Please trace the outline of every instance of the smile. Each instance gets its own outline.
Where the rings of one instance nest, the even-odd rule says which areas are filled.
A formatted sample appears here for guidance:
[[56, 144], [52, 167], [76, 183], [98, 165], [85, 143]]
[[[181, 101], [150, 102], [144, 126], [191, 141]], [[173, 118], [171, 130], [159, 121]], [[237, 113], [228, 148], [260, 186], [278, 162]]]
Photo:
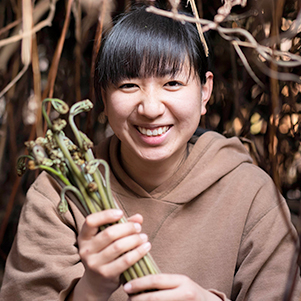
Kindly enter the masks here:
[[137, 127], [138, 131], [142, 134], [150, 137], [159, 136], [165, 133], [169, 130], [170, 127], [168, 126], [162, 126], [164, 127], [159, 127], [155, 129], [144, 128], [142, 127]]

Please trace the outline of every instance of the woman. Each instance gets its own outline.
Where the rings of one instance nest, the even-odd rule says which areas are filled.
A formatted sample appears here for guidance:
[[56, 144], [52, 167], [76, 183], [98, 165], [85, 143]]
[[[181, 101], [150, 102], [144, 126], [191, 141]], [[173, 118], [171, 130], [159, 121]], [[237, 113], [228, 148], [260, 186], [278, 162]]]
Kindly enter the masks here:
[[[111, 168], [111, 185], [116, 200], [122, 210], [107, 210], [84, 218], [76, 207], [70, 201], [69, 210], [64, 216], [59, 215], [56, 208], [60, 200], [56, 183], [43, 173], [28, 191], [27, 202], [24, 206], [16, 239], [8, 260], [2, 294], [4, 300], [123, 300], [242, 300], [282, 300], [295, 249], [296, 234], [289, 220], [289, 213], [285, 200], [280, 196], [271, 180], [262, 170], [251, 164], [251, 159], [237, 138], [227, 139], [214, 132], [207, 132], [198, 139], [192, 137], [198, 126], [201, 116], [206, 113], [206, 105], [211, 95], [213, 76], [208, 69], [208, 62], [195, 26], [148, 13], [142, 8], [131, 12], [122, 17], [105, 39], [98, 57], [95, 88], [114, 134], [95, 149], [97, 157], [107, 160]], [[119, 275], [146, 254], [150, 250], [162, 273], [136, 279], [122, 286]], [[123, 214], [131, 216], [128, 223], [114, 225], [99, 233], [99, 227], [119, 220]], [[300, 283], [299, 279], [294, 297], [298, 300], [300, 293]]]

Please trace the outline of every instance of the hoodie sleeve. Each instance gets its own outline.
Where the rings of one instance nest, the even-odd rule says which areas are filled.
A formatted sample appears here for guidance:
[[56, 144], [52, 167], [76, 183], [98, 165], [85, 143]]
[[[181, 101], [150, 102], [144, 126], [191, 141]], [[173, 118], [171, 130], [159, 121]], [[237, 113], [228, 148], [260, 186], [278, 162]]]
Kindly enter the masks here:
[[49, 184], [48, 177], [44, 174], [38, 178], [36, 182], [32, 185], [27, 194], [27, 200], [23, 207], [19, 222], [18, 231], [6, 264], [5, 273], [3, 283], [1, 290], [1, 300], [17, 300], [21, 301], [30, 300], [59, 300], [60, 293], [68, 288], [78, 278], [83, 274], [84, 268], [80, 260], [76, 243], [77, 231], [77, 226], [74, 217], [79, 214], [75, 211], [72, 215], [69, 210], [64, 216], [60, 215], [56, 207], [60, 198], [54, 186]]
[[[240, 250], [238, 256], [236, 272], [233, 285], [232, 300], [281, 300], [287, 287], [288, 280], [291, 275], [291, 266], [297, 268], [296, 251], [298, 249], [296, 232], [290, 221], [290, 213], [285, 200], [278, 192], [271, 180], [259, 190], [250, 209], [245, 227], [245, 231], [242, 238]], [[301, 288], [300, 277], [297, 277], [297, 281], [292, 300], [300, 300]]]

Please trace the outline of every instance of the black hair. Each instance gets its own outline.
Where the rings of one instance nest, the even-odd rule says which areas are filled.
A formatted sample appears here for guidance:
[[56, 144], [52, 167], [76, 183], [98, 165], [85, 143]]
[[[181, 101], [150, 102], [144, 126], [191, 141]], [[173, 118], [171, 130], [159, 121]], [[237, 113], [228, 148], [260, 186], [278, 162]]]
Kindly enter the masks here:
[[195, 25], [187, 22], [183, 23], [164, 16], [160, 16], [146, 11], [143, 6], [125, 14], [121, 17], [110, 32], [103, 40], [99, 53], [97, 57], [95, 75], [95, 87], [96, 95], [100, 96], [100, 90], [105, 89], [110, 84], [116, 84], [120, 81], [127, 78], [140, 78], [152, 76], [158, 76], [173, 75], [182, 70], [183, 65], [188, 61], [190, 69], [190, 73], [193, 72], [199, 76], [202, 84], [206, 82], [206, 73], [208, 70], [209, 60], [204, 53], [204, 49]]

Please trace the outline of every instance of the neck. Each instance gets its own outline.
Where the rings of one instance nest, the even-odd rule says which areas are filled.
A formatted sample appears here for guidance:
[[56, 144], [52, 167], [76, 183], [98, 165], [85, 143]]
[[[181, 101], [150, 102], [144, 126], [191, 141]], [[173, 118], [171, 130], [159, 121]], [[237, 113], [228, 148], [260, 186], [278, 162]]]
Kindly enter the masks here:
[[152, 161], [148, 161], [124, 157], [121, 154], [121, 163], [124, 169], [131, 178], [143, 188], [148, 192], [150, 192], [170, 178], [179, 168], [185, 161], [187, 157], [188, 153], [187, 148], [181, 152], [176, 160], [173, 158], [169, 158], [163, 161], [154, 162]]

